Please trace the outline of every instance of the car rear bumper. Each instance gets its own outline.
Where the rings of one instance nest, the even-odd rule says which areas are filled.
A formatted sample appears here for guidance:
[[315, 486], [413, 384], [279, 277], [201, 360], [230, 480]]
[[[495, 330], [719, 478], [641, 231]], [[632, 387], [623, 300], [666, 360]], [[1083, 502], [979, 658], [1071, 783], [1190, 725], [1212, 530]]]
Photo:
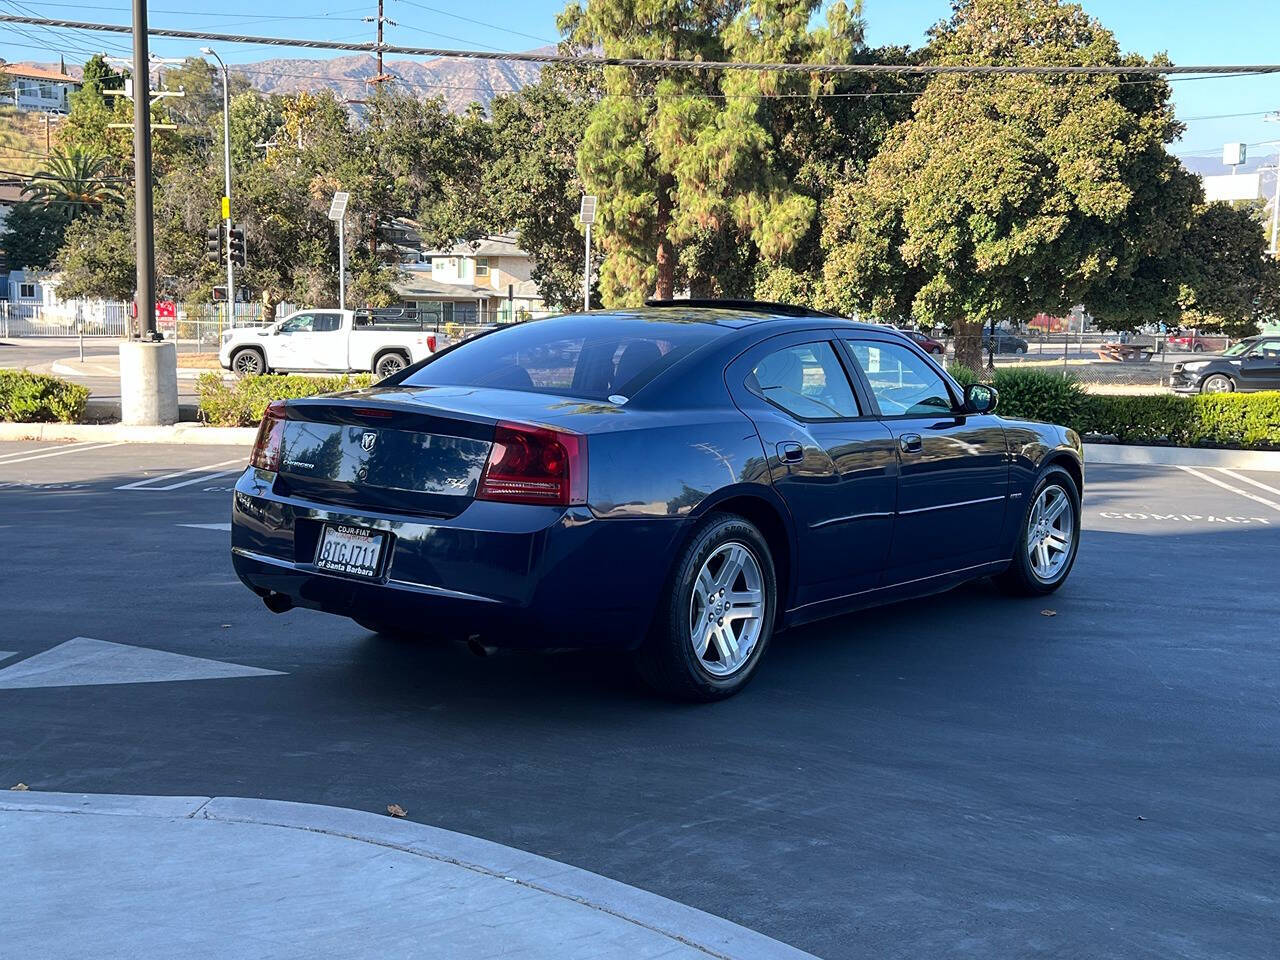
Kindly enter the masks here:
[[[494, 646], [601, 646], [633, 649], [645, 635], [685, 521], [670, 518], [597, 520], [586, 508], [558, 508], [475, 501], [454, 518], [397, 515], [282, 496], [272, 491], [274, 475], [248, 468], [236, 484], [233, 503], [232, 560], [238, 577], [258, 595], [279, 594], [301, 607], [433, 632], [475, 634]], [[321, 531], [327, 521], [383, 531], [390, 537], [381, 577], [373, 581], [324, 572], [313, 563]]]

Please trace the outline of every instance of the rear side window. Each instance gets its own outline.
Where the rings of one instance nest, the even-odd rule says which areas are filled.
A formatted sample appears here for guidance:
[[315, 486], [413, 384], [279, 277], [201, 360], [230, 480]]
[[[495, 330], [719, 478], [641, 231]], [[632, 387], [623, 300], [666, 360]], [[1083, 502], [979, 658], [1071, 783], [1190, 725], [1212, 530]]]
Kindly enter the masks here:
[[637, 316], [593, 315], [564, 317], [514, 325], [465, 342], [435, 356], [402, 382], [408, 386], [466, 386], [504, 388], [596, 400], [617, 396], [630, 398], [660, 373], [701, 346], [725, 334], [728, 329], [712, 323], [670, 320], [648, 320]]
[[749, 389], [800, 419], [813, 420], [853, 418], [859, 416], [859, 410], [848, 379], [829, 342], [816, 342], [783, 348], [766, 356], [753, 369], [747, 384]]

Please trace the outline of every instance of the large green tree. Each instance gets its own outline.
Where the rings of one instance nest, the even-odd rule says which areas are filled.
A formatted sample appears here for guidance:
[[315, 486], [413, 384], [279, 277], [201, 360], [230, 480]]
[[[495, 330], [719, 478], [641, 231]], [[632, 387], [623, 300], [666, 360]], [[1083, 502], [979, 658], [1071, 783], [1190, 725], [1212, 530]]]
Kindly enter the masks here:
[[55, 207], [23, 200], [11, 208], [4, 222], [4, 230], [0, 234], [0, 247], [8, 264], [13, 268], [45, 268], [50, 265], [62, 244], [69, 219], [64, 212]]
[[[741, 262], [743, 245], [768, 262], [778, 262], [805, 236], [816, 210], [812, 199], [794, 188], [779, 161], [776, 139], [761, 108], [762, 99], [784, 93], [819, 92], [826, 86], [817, 78], [794, 79], [766, 73], [605, 68], [602, 97], [593, 110], [577, 158], [585, 188], [599, 197], [598, 232], [605, 255], [599, 283], [604, 303], [637, 303], [654, 291], [660, 297], [671, 297], [680, 274], [695, 292], [717, 292], [724, 253]], [[842, 61], [852, 53], [852, 19], [843, 1], [828, 7], [826, 27], [814, 30], [809, 24], [821, 5], [817, 0], [723, 0], [713, 3], [667, 0], [638, 5], [628, 0], [590, 0], [585, 7], [571, 2], [559, 20], [571, 46], [602, 50], [606, 56], [662, 59]]]
[[[1176, 287], [1162, 282], [1195, 198], [1195, 181], [1164, 148], [1180, 133], [1164, 82], [1129, 83], [1130, 78], [1096, 75], [1063, 77], [942, 75], [933, 77], [916, 101], [912, 117], [897, 126], [865, 173], [832, 195], [825, 225], [824, 301], [837, 308], [953, 326], [960, 363], [980, 364], [979, 327], [988, 320], [1026, 317], [1040, 310], [1059, 313], [1077, 303], [1118, 308], [1116, 291], [1131, 292], [1136, 277], [1146, 294], [1162, 294], [1152, 309], [1175, 310]], [[951, 18], [933, 29], [926, 59], [942, 64], [1135, 65], [1141, 58], [1122, 55], [1112, 34], [1077, 6], [1052, 0], [961, 0]]]
[[1198, 207], [1180, 249], [1179, 297], [1183, 325], [1221, 332], [1234, 337], [1248, 336], [1257, 332], [1259, 321], [1268, 318], [1275, 308], [1270, 292], [1274, 287], [1275, 261], [1265, 254], [1266, 237], [1253, 209], [1217, 202]]

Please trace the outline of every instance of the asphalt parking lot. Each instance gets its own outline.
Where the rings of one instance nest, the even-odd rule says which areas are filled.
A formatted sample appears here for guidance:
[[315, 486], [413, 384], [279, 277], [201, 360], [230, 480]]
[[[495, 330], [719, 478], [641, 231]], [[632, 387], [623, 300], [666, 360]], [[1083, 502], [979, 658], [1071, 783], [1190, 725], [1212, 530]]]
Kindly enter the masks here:
[[751, 688], [725, 704], [690, 708], [651, 699], [616, 657], [574, 654], [474, 656], [459, 646], [409, 645], [375, 637], [351, 622], [302, 610], [275, 617], [233, 577], [227, 550], [228, 497], [244, 448], [0, 443], [0, 540], [6, 547], [0, 606], [0, 782], [50, 791], [267, 797], [380, 811], [395, 801], [410, 818], [533, 851], [687, 903], [827, 958], [1271, 957], [1280, 941], [1280, 836], [1274, 823], [1280, 789], [1280, 592], [1273, 586], [1280, 549], [1280, 474], [1165, 467], [1088, 467], [1082, 552], [1067, 587], [1047, 600], [1010, 600], [983, 582], [931, 599], [856, 614], [780, 637]]

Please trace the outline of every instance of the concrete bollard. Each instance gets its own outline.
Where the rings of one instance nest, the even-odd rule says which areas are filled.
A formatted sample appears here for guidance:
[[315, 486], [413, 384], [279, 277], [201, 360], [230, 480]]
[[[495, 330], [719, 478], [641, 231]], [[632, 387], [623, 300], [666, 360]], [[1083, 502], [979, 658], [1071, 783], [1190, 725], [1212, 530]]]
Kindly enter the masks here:
[[178, 397], [176, 367], [176, 348], [173, 342], [126, 341], [119, 345], [121, 392], [121, 421], [128, 425], [172, 425], [178, 421]]

